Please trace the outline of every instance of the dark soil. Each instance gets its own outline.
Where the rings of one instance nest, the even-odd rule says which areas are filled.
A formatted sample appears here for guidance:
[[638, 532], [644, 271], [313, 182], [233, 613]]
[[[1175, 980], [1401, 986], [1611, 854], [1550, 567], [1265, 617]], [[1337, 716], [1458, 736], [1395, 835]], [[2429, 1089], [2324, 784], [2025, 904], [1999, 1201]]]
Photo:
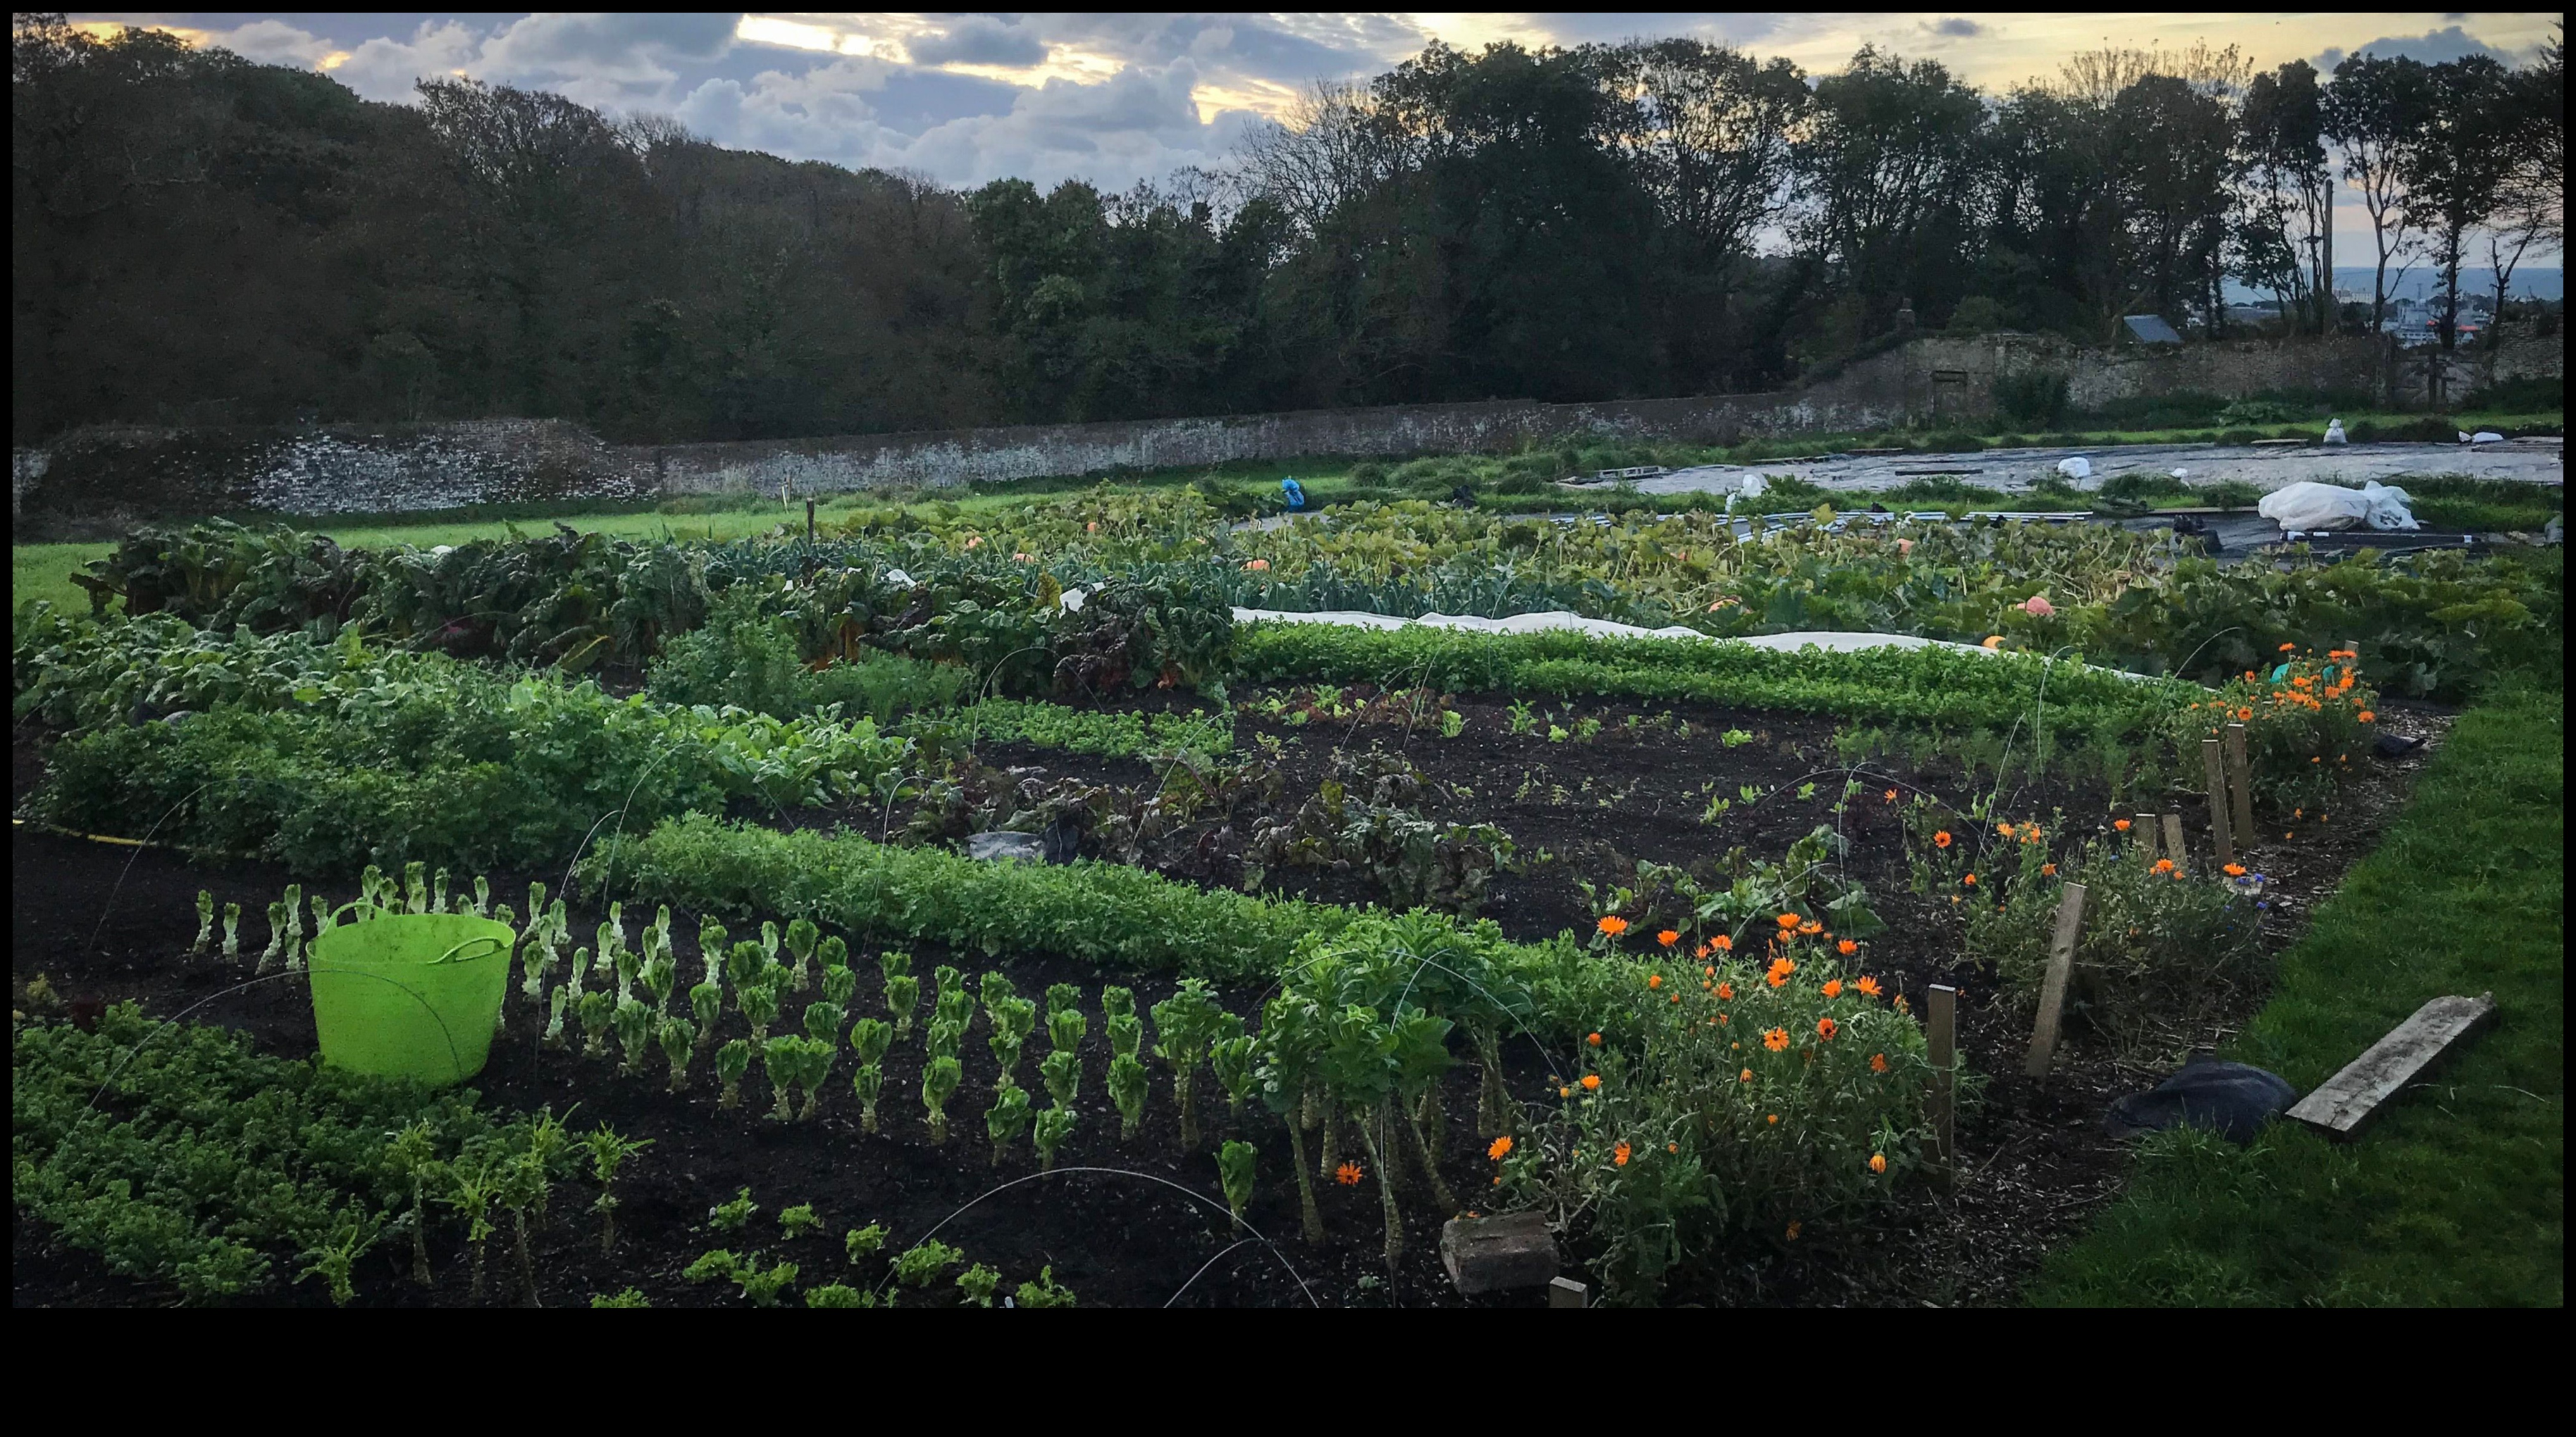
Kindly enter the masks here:
[[[535, 1250], [544, 1300], [557, 1306], [636, 1286], [660, 1306], [740, 1301], [729, 1286], [688, 1284], [680, 1269], [714, 1246], [800, 1263], [803, 1285], [882, 1278], [881, 1260], [854, 1271], [842, 1260], [841, 1232], [882, 1222], [897, 1250], [933, 1231], [1015, 1284], [1046, 1266], [1087, 1305], [1461, 1305], [1438, 1262], [1438, 1206], [1408, 1157], [1400, 1187], [1406, 1255], [1387, 1269], [1376, 1184], [1318, 1184], [1329, 1240], [1318, 1249], [1301, 1242], [1285, 1129], [1262, 1113], [1231, 1120], [1212, 1075], [1198, 1077], [1202, 1150], [1182, 1155], [1168, 1069], [1158, 1064], [1144, 1131], [1125, 1143], [1108, 1096], [1099, 973], [1042, 955], [1009, 955], [998, 965], [1029, 998], [1056, 981], [1080, 985], [1090, 1015], [1078, 1129], [1059, 1159], [1067, 1170], [1039, 1178], [1024, 1136], [996, 1167], [980, 1120], [999, 1066], [974, 1027], [945, 1148], [929, 1145], [919, 1097], [919, 1036], [888, 1056], [882, 1134], [862, 1134], [845, 1050], [816, 1120], [775, 1124], [756, 1071], [739, 1110], [721, 1110], [709, 1061], [674, 1095], [658, 1055], [639, 1076], [539, 1046], [540, 1016], [513, 990], [507, 1030], [475, 1086], [495, 1109], [551, 1108], [655, 1142], [620, 1180], [619, 1248], [604, 1258], [583, 1183], [561, 1195]], [[1944, 901], [1911, 894], [1888, 787], [1963, 802], [1980, 782], [1954, 765], [1842, 761], [1829, 720], [1695, 708], [1540, 704], [1519, 734], [1509, 704], [1469, 697], [1447, 701], [1466, 721], [1459, 737], [1359, 690], [1301, 725], [1249, 713], [1238, 731], [1239, 756], [1270, 734], [1287, 807], [1323, 781], [1335, 748], [1400, 748], [1431, 781], [1423, 810], [1448, 820], [1498, 822], [1516, 841], [1527, 871], [1497, 877], [1481, 911], [1519, 939], [1590, 925], [1578, 877], [1606, 886], [1632, 877], [1638, 859], [1703, 867], [1733, 847], [1771, 858], [1819, 824], [1838, 825], [1888, 931], [1871, 945], [1870, 968], [1917, 1002], [1930, 982], [1958, 985], [1964, 1060], [1992, 1078], [1960, 1121], [1961, 1173], [1948, 1191], [1917, 1183], [1868, 1224], [1743, 1245], [1671, 1300], [1708, 1303], [1936, 1305], [2009, 1302], [2040, 1256], [2115, 1192], [2124, 1156], [2100, 1124], [2110, 1098], [2150, 1086], [2191, 1047], [2211, 1045], [2260, 1003], [2258, 992], [2228, 995], [2220, 1021], [2146, 1054], [2076, 1031], [2044, 1086], [2019, 1076], [2028, 1027], [1982, 972], [1960, 963], [1957, 920]], [[290, 875], [263, 863], [191, 865], [167, 850], [111, 846], [22, 827], [13, 830], [13, 976], [20, 996], [39, 973], [62, 999], [138, 1000], [149, 1012], [236, 1027], [279, 1056], [312, 1053], [311, 1007], [300, 982], [235, 989], [248, 967], [186, 957], [198, 888], [245, 906], [245, 942]], [[2274, 878], [2271, 944], [2283, 947], [2401, 801], [2432, 744], [2405, 760], [2371, 763], [2340, 810], [2249, 856]], [[125, 1281], [23, 1218], [12, 1221], [15, 1304], [128, 1306], [172, 1300], [166, 1289]], [[442, 1286], [427, 1293], [404, 1281], [398, 1252], [360, 1266], [360, 1303], [370, 1305], [463, 1304], [466, 1270], [453, 1224], [438, 1224], [434, 1249]], [[1485, 1169], [1473, 1120], [1476, 1072], [1465, 1062], [1447, 1080], [1443, 1173], [1469, 1204]], [[984, 762], [1133, 787], [1160, 781], [1150, 764], [997, 746]], [[2108, 808], [2108, 794], [2055, 780], [2008, 793], [1996, 812], [2084, 828]], [[1251, 1242], [1223, 1214], [1212, 1148], [1238, 1134], [1262, 1149]], [[1175, 876], [1215, 884], [1235, 877], [1204, 858], [1216, 820], [1161, 841], [1150, 860]], [[1365, 874], [1301, 870], [1273, 886], [1334, 902], [1373, 901]], [[761, 1208], [744, 1233], [711, 1232], [706, 1213], [747, 1185]], [[1535, 1098], [1551, 1065], [1526, 1043], [1506, 1054], [1512, 1091]], [[862, 981], [853, 1016], [882, 1012], [869, 935], [849, 935]], [[800, 1202], [817, 1207], [825, 1234], [784, 1242], [775, 1214]], [[927, 1003], [931, 969], [951, 960], [971, 976], [995, 964], [912, 944]], [[41, 754], [23, 736], [12, 756], [16, 798], [41, 776]], [[2391, 707], [2386, 726], [2439, 739], [2445, 717]], [[2205, 824], [2186, 803], [2122, 794], [2121, 809], [2178, 808], [2205, 849]], [[695, 914], [674, 922], [684, 975], [695, 976]], [[513, 1290], [507, 1241], [494, 1243], [494, 1301]], [[1037, 1096], [1042, 1030], [1020, 1063], [1019, 1080]], [[527, 877], [551, 875], [494, 875], [494, 891], [523, 905]], [[770, 816], [798, 826], [860, 820], [854, 812]], [[273, 1290], [268, 1302], [321, 1303], [315, 1284]], [[1250, 1017], [1265, 992], [1225, 992], [1226, 1006]], [[1167, 995], [1169, 982], [1131, 980], [1141, 1006]], [[1862, 786], [1839, 816], [1833, 810], [1848, 778]], [[1537, 1305], [1526, 1292], [1476, 1304]], [[1703, 826], [1711, 796], [1733, 806]]]

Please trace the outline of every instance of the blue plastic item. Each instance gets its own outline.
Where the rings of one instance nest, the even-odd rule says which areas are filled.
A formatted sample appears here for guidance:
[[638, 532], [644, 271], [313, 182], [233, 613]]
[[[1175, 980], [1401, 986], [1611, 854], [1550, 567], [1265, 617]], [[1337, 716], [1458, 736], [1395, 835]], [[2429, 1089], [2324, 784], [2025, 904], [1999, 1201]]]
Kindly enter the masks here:
[[1286, 508], [1293, 511], [1303, 509], [1306, 504], [1306, 497], [1302, 488], [1294, 477], [1284, 478], [1281, 485], [1286, 503]]

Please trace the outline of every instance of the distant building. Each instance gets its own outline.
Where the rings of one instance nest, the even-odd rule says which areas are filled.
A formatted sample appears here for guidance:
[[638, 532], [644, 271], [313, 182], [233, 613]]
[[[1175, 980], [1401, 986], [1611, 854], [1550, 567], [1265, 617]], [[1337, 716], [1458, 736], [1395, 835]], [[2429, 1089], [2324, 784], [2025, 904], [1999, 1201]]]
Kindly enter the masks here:
[[2162, 317], [2151, 315], [2133, 315], [2122, 318], [2126, 337], [2133, 342], [2149, 345], [2182, 345], [2183, 337]]

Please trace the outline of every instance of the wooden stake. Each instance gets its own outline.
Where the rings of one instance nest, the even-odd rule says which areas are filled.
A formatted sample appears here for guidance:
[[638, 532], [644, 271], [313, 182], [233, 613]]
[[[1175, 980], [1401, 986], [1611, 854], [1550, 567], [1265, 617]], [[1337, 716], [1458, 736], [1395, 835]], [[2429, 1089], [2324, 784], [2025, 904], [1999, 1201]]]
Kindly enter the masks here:
[[2139, 813], [2134, 816], [2133, 829], [2139, 848], [2139, 854], [2142, 862], [2151, 866], [2157, 857], [2157, 817], [2150, 813]]
[[1548, 1307], [1553, 1308], [1585, 1308], [1588, 1304], [1588, 1290], [1586, 1284], [1560, 1276], [1551, 1280], [1548, 1290]]
[[2063, 1004], [2071, 976], [2072, 960], [2080, 935], [2086, 892], [2084, 884], [2066, 883], [2057, 915], [2032, 1043], [2025, 1061], [2025, 1075], [2034, 1080], [2045, 1079], [2058, 1041]]
[[2183, 864], [2186, 854], [2181, 818], [2178, 813], [2166, 813], [2161, 820], [2167, 857], [2171, 858], [2178, 868]]
[[2251, 811], [2250, 774], [2246, 724], [2231, 721], [2223, 731], [2231, 797], [2231, 813], [2235, 833], [2251, 847], [2256, 832]]
[[1955, 1167], [1955, 1063], [1956, 1057], [1955, 1012], [1956, 988], [1945, 985], [1930, 985], [1926, 1005], [1927, 1055], [1933, 1071], [1930, 1109], [1935, 1173], [1947, 1182]]
[[2234, 848], [2230, 833], [2223, 748], [2217, 737], [2202, 741], [2205, 776], [2209, 791], [2210, 821], [2215, 862], [2224, 865], [2234, 862]]

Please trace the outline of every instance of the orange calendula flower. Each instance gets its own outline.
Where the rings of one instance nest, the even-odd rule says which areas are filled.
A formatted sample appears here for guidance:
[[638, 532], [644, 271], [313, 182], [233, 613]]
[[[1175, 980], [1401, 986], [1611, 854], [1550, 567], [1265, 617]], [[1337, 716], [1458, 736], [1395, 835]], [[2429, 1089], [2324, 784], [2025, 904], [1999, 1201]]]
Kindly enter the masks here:
[[1745, 1068], [1740, 1071], [1739, 1078], [1740, 1082], [1748, 1083], [1754, 1080], [1754, 1072], [1749, 1068]]
[[1659, 932], [1656, 936], [1659, 945], [1670, 949], [1678, 942], [1681, 935], [1677, 931], [1668, 929]]
[[1614, 1165], [1624, 1167], [1629, 1162], [1632, 1152], [1631, 1144], [1623, 1140], [1616, 1144], [1613, 1151]]
[[1716, 994], [1721, 1000], [1732, 1001], [1735, 997], [1735, 991], [1732, 987], [1731, 982], [1720, 982], [1716, 989]]
[[1570, 1099], [1573, 1090], [1571, 1086], [1560, 1086], [1560, 1097]]
[[1764, 1033], [1763, 1040], [1767, 1049], [1775, 1052], [1784, 1050], [1789, 1046], [1790, 1038], [1785, 1028], [1774, 1027]]
[[1505, 1135], [1496, 1138], [1487, 1150], [1489, 1159], [1498, 1161], [1508, 1156], [1515, 1146], [1511, 1136]]
[[1870, 1066], [1873, 1073], [1882, 1074], [1888, 1072], [1890, 1066], [1882, 1052], [1871, 1055]]
[[1970, 887], [1975, 887], [1978, 881], [1976, 874], [1972, 872], [1964, 875], [1963, 880], [1964, 885]]
[[1778, 927], [1784, 930], [1788, 930], [1796, 928], [1802, 920], [1796, 913], [1782, 913], [1774, 920]]
[[1678, 1154], [1678, 1142], [1668, 1142], [1667, 1147], [1668, 1154]]
[[1822, 994], [1829, 999], [1839, 997], [1844, 986], [1841, 980], [1833, 979], [1822, 985]]
[[1271, 566], [1268, 560], [1261, 558], [1254, 558], [1245, 563], [1244, 568], [1249, 571], [1256, 572], [1264, 572], [1269, 570]]
[[1731, 937], [1726, 935], [1719, 935], [1711, 940], [1711, 945], [1715, 950], [1723, 952], [1730, 951], [1733, 946]]
[[2251, 721], [2254, 716], [2254, 710], [2249, 706], [2244, 706], [2239, 708], [2236, 715], [2239, 721]]
[[1884, 1153], [1872, 1155], [1868, 1165], [1873, 1174], [1884, 1174], [1888, 1168], [1887, 1160]]
[[1774, 1113], [1766, 1116], [1767, 1125], [1777, 1125], [1780, 1119], [1778, 1114]]
[[1346, 1161], [1337, 1167], [1335, 1174], [1337, 1181], [1344, 1186], [1357, 1186], [1364, 1176], [1362, 1167], [1355, 1161]]
[[1883, 795], [1884, 801], [1891, 803], [1897, 801], [1899, 794], [1898, 790], [1892, 788], [1885, 791]]
[[1952, 845], [1953, 835], [1947, 830], [1936, 831], [1933, 840], [1937, 849], [1946, 849]]
[[1835, 1037], [1839, 1030], [1839, 1026], [1835, 1019], [1828, 1017], [1818, 1019], [1816, 1030], [1820, 1039], [1829, 1041]]
[[1855, 985], [1858, 991], [1865, 996], [1874, 997], [1879, 996], [1882, 987], [1874, 977], [1865, 975], [1859, 978]]
[[2153, 871], [2160, 874], [2172, 872], [2176, 866], [2172, 859], [2159, 858], [2153, 866]]
[[2375, 719], [2375, 712], [2368, 710], [2363, 710], [2356, 714], [2357, 721], [2364, 723], [2372, 723]]
[[1602, 1034], [1596, 1031], [1587, 1035], [1586, 1043], [1596, 1048], [1602, 1046], [1603, 1040]]
[[2116, 831], [2125, 832], [2131, 828], [2132, 820], [2125, 818], [2115, 820], [2113, 825]]
[[1660, 989], [1664, 981], [1660, 974], [1649, 975], [1647, 985], [1650, 990]]
[[1813, 919], [1800, 924], [1796, 931], [1800, 934], [1806, 936], [1815, 936], [1823, 931], [1821, 923]]
[[2003, 837], [2009, 838], [2015, 835], [2015, 827], [2010, 822], [1998, 822], [1996, 826], [1998, 834]]
[[1630, 926], [1625, 919], [1612, 915], [1599, 918], [1597, 925], [1598, 931], [1606, 936], [1616, 937], [1622, 935]]
[[1837, 944], [1838, 952], [1847, 957], [1857, 953], [1857, 944], [1854, 940], [1844, 939]]
[[1601, 1085], [1601, 1080], [1598, 1074], [1585, 1074], [1581, 1080], [1581, 1086], [1587, 1091], [1597, 1091]]
[[2223, 866], [2223, 872], [2232, 877], [2242, 877], [2249, 871], [2243, 864], [2230, 863]]
[[2042, 865], [2041, 870], [2042, 876], [2057, 876], [2057, 864], [2050, 862]]
[[2293, 643], [2285, 642], [2279, 645], [2278, 651], [2286, 653], [2294, 650], [2295, 646]]

